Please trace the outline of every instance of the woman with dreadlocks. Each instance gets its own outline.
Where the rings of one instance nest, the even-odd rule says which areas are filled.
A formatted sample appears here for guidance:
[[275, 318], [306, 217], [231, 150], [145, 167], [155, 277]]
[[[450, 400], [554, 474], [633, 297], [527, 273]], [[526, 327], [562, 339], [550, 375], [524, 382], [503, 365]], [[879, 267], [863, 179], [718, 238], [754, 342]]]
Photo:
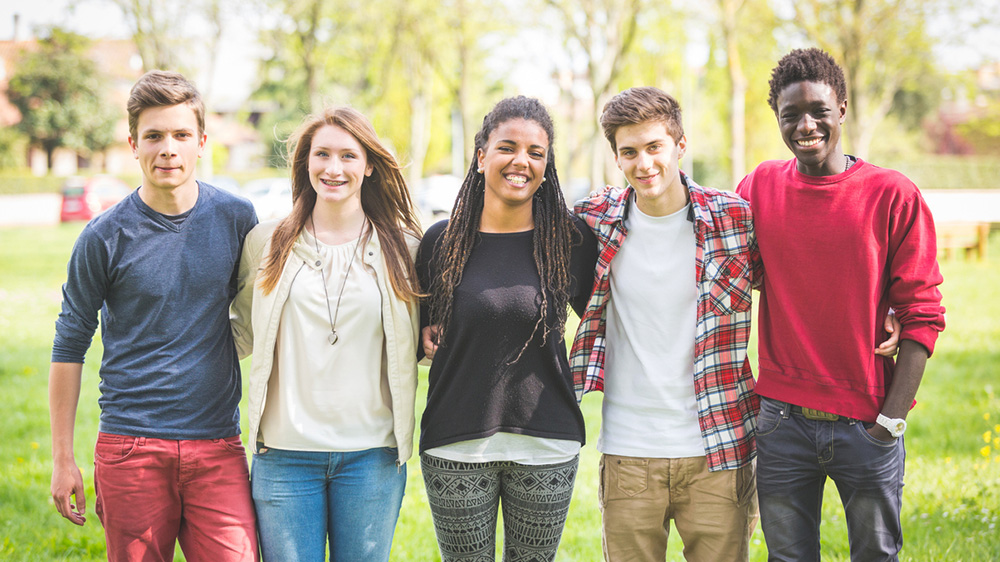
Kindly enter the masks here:
[[431, 290], [422, 312], [424, 350], [433, 360], [429, 377], [428, 401], [421, 423], [421, 465], [443, 561], [493, 560], [498, 504], [504, 515], [504, 561], [554, 560], [568, 510], [581, 447], [585, 437], [584, 421], [575, 397], [563, 336], [569, 303], [581, 313], [592, 286], [597, 247], [590, 230], [567, 210], [558, 181], [552, 149], [553, 123], [546, 109], [536, 100], [520, 96], [500, 101], [486, 117], [475, 139], [475, 158], [464, 181], [450, 219], [433, 225], [423, 236], [416, 264], [421, 285]]

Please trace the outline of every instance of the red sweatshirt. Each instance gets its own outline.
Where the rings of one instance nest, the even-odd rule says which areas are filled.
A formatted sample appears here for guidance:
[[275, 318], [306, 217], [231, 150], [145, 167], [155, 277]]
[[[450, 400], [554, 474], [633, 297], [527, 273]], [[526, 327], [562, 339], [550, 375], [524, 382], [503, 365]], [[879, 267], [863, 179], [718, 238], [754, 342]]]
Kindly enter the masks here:
[[888, 309], [892, 306], [903, 327], [901, 337], [921, 344], [931, 353], [945, 322], [938, 285], [943, 281], [936, 259], [936, 241], [932, 215], [915, 185], [900, 173], [859, 160], [846, 172], [832, 176], [807, 176], [797, 171], [794, 160], [763, 162], [741, 182], [736, 192], [751, 204], [764, 272], [759, 309], [759, 372], [756, 390], [762, 396], [867, 421], [875, 421], [892, 379], [893, 361], [874, 355], [874, 350], [887, 336], [882, 328]]

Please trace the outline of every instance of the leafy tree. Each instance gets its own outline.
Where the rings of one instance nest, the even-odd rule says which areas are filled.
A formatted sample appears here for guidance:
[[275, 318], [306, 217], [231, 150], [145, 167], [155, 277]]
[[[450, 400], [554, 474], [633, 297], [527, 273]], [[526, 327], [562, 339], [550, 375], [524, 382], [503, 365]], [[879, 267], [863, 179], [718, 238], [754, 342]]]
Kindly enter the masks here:
[[926, 30], [929, 15], [936, 5], [934, 0], [798, 0], [794, 3], [795, 19], [810, 40], [831, 54], [843, 66], [847, 80], [849, 109], [846, 121], [847, 148], [858, 156], [867, 157], [878, 125], [883, 121], [891, 109], [896, 94], [906, 82], [932, 72], [931, 42]]
[[28, 137], [32, 145], [39, 146], [46, 152], [48, 169], [51, 170], [53, 153], [58, 147], [67, 147], [86, 153], [103, 152], [112, 142], [117, 113], [105, 100], [102, 89], [102, 78], [94, 63], [87, 55], [89, 41], [82, 36], [53, 27], [40, 41], [35, 52], [24, 52], [10, 81], [8, 95], [11, 102], [20, 111], [22, 118], [17, 127]]

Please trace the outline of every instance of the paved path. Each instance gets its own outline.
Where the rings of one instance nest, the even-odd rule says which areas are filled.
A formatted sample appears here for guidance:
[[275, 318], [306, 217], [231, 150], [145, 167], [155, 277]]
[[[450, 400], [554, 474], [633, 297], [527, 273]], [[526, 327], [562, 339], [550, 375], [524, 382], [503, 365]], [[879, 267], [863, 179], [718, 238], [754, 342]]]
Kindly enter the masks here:
[[6, 195], [0, 196], [0, 227], [23, 226], [54, 225], [59, 223], [59, 211], [62, 197], [58, 194], [48, 193], [44, 194]]
[[[996, 190], [924, 190], [923, 195], [931, 209], [937, 222], [987, 222], [1000, 224], [1000, 189]], [[58, 224], [59, 218], [60, 195], [48, 194], [10, 195], [0, 196], [0, 227]]]

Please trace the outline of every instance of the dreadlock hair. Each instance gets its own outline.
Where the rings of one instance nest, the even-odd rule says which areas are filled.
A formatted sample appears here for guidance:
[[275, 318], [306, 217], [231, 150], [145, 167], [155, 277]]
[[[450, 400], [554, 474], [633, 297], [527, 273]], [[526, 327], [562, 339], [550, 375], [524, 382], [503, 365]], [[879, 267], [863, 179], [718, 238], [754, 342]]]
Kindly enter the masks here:
[[[486, 150], [490, 134], [504, 123], [513, 119], [522, 119], [533, 122], [545, 130], [549, 143], [543, 182], [532, 198], [534, 259], [541, 282], [541, 300], [538, 319], [531, 334], [511, 363], [519, 359], [541, 326], [543, 346], [553, 333], [561, 339], [564, 335], [569, 297], [571, 247], [580, 237], [564, 200], [557, 174], [553, 150], [554, 126], [548, 111], [537, 99], [519, 96], [503, 99], [484, 117], [482, 128], [475, 136], [474, 155]], [[434, 260], [439, 264], [440, 272], [431, 282], [430, 295], [431, 324], [441, 326], [437, 341], [443, 345], [452, 313], [455, 289], [460, 284], [467, 260], [476, 242], [484, 203], [485, 176], [477, 172], [478, 160], [474, 157], [459, 192], [448, 224], [434, 252]], [[546, 321], [550, 304], [556, 313]]]
[[406, 234], [419, 238], [421, 232], [408, 189], [395, 157], [381, 142], [368, 119], [356, 110], [345, 107], [327, 108], [319, 115], [307, 117], [287, 141], [288, 159], [290, 165], [293, 205], [292, 211], [278, 225], [272, 235], [270, 247], [258, 282], [265, 295], [274, 289], [297, 238], [311, 216], [317, 197], [309, 176], [309, 159], [313, 138], [319, 129], [328, 125], [342, 128], [355, 138], [365, 151], [366, 159], [373, 169], [371, 175], [364, 178], [360, 193], [361, 205], [365, 215], [377, 231], [382, 250], [385, 255], [389, 280], [396, 295], [403, 300], [414, 301], [421, 296], [417, 280], [416, 270], [405, 239]]
[[829, 54], [818, 48], [795, 49], [780, 59], [777, 66], [772, 70], [771, 76], [768, 103], [772, 110], [777, 112], [777, 101], [780, 94], [787, 86], [795, 83], [807, 81], [827, 84], [836, 93], [838, 103], [843, 103], [847, 98], [846, 80], [842, 69]]

